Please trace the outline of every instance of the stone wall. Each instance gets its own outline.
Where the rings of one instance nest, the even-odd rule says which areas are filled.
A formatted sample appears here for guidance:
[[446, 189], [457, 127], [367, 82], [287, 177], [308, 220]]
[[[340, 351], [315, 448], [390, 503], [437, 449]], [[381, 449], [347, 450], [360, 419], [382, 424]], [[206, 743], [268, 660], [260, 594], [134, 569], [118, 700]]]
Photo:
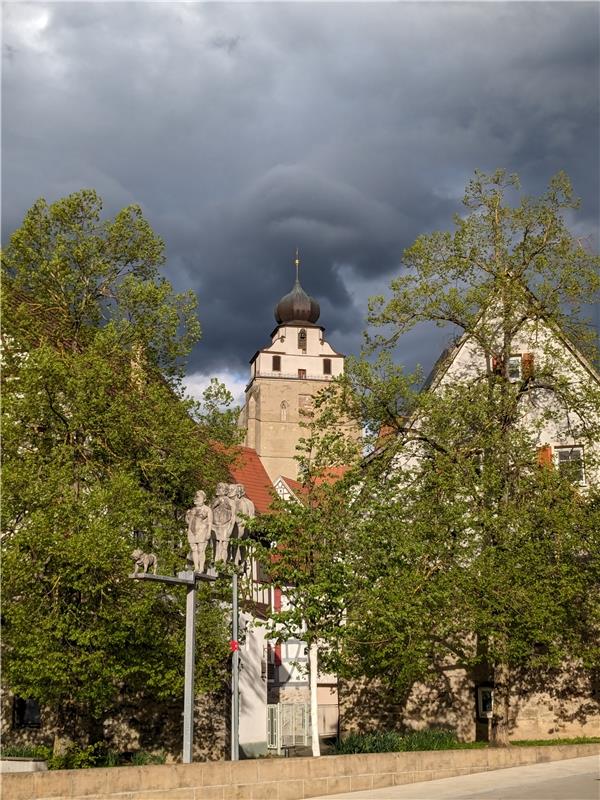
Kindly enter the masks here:
[[[460, 668], [452, 669], [447, 668], [426, 684], [415, 684], [405, 698], [391, 698], [381, 683], [375, 680], [340, 684], [340, 733], [343, 737], [352, 731], [366, 732], [377, 728], [402, 731], [429, 728], [444, 728], [454, 730], [462, 742], [487, 738], [487, 723], [476, 719], [476, 678]], [[597, 678], [590, 670], [572, 668], [561, 670], [541, 670], [513, 676], [513, 691], [511, 702], [510, 736], [513, 740], [567, 738], [581, 736], [596, 736], [600, 727], [600, 693]]]
[[11, 774], [2, 776], [2, 796], [13, 800], [46, 800], [60, 798], [67, 800], [100, 800], [111, 798], [122, 800], [240, 800], [296, 800], [323, 795], [412, 783], [474, 773], [494, 769], [600, 754], [599, 745], [573, 745], [524, 748], [488, 749], [336, 756], [312, 758], [259, 759], [252, 761], [63, 771], [29, 774]]
[[525, 674], [518, 680], [512, 700], [513, 715], [511, 736], [515, 739], [538, 739], [565, 738], [579, 736], [597, 736], [600, 729], [600, 691], [597, 674], [589, 670], [571, 668], [567, 670], [544, 670], [534, 674]]
[[[182, 747], [182, 704], [141, 704], [122, 707], [118, 716], [104, 718], [102, 725], [102, 739], [108, 748], [120, 752], [136, 751], [165, 752], [168, 760], [180, 759]], [[198, 696], [195, 707], [195, 725], [194, 758], [199, 761], [223, 759], [229, 749], [229, 706], [227, 693], [223, 691]], [[1, 704], [1, 737], [3, 746], [42, 745], [52, 747], [57, 737], [65, 742], [77, 738], [69, 724], [47, 708], [42, 708], [42, 723], [40, 728], [12, 728], [12, 712], [13, 694], [3, 690]]]

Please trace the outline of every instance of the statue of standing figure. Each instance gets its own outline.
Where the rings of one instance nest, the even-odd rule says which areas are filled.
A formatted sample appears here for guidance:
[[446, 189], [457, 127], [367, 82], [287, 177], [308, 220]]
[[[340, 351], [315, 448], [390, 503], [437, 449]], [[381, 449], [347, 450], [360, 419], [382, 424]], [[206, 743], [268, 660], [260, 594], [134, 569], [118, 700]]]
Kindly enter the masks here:
[[200, 573], [204, 571], [206, 556], [206, 551], [213, 527], [213, 511], [206, 503], [206, 495], [204, 491], [200, 490], [195, 494], [194, 503], [194, 507], [188, 510], [186, 514], [186, 521], [188, 528], [187, 533], [191, 551], [191, 556], [193, 563], [195, 572]]
[[227, 562], [228, 558], [229, 541], [236, 523], [236, 504], [229, 495], [229, 485], [225, 483], [218, 483], [215, 492], [215, 498], [212, 504], [213, 520], [213, 530], [215, 534], [216, 541], [215, 552], [215, 561]]
[[244, 484], [233, 484], [234, 494], [236, 502], [236, 526], [237, 528], [236, 537], [238, 541], [233, 558], [234, 563], [238, 564], [245, 561], [246, 553], [246, 549], [241, 542], [246, 538], [246, 518], [255, 518], [255, 507], [253, 502], [246, 496]]

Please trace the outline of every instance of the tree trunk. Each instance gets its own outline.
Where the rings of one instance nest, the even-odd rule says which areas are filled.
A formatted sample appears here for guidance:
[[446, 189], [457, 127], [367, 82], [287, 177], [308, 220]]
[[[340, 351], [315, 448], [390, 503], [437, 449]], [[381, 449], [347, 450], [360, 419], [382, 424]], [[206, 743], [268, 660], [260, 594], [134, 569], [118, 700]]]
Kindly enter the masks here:
[[54, 732], [52, 754], [55, 757], [62, 757], [66, 755], [68, 751], [72, 749], [75, 745], [75, 742], [70, 738], [60, 732]]
[[510, 674], [509, 666], [505, 663], [500, 663], [495, 665], [494, 670], [494, 686], [493, 709], [492, 717], [490, 721], [490, 730], [489, 740], [491, 746], [500, 747], [506, 747], [510, 746], [509, 737], [510, 686], [509, 678]]
[[314, 641], [309, 644], [309, 675], [310, 697], [311, 738], [312, 748], [312, 755], [316, 757], [320, 756], [319, 728], [318, 711], [317, 683], [318, 679], [318, 644]]

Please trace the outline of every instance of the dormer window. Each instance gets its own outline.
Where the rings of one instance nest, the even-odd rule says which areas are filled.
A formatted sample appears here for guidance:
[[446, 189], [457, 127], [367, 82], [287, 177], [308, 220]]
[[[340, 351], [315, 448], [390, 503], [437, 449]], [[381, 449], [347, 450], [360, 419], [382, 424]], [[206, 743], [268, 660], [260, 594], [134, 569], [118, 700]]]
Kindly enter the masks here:
[[323, 360], [323, 374], [326, 375], [332, 375], [331, 360], [332, 359], [326, 358], [324, 359]]
[[298, 333], [298, 348], [305, 351], [306, 349], [307, 334], [305, 329], [300, 329]]
[[281, 356], [277, 355], [273, 355], [275, 356], [272, 356], [272, 371], [275, 372], [280, 372], [281, 370]]

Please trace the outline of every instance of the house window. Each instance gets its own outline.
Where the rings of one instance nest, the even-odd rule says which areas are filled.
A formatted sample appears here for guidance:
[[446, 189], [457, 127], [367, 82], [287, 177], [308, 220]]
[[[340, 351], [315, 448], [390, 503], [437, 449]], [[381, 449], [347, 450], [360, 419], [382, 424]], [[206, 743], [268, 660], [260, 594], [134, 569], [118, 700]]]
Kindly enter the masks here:
[[272, 358], [272, 371], [275, 372], [280, 372], [281, 370], [281, 356], [275, 354]]
[[477, 687], [477, 716], [480, 721], [484, 721], [492, 717], [493, 709], [493, 687], [490, 685], [482, 685]]
[[286, 422], [287, 420], [288, 409], [288, 405], [286, 401], [285, 400], [281, 402], [280, 407], [280, 421], [282, 422]]
[[509, 357], [508, 366], [508, 376], [510, 381], [517, 381], [521, 379], [522, 373], [522, 359], [520, 354], [518, 355], [514, 355]]
[[264, 564], [257, 560], [256, 565], [256, 581], [260, 583], [270, 583], [271, 580], [269, 572], [267, 568]]
[[585, 479], [583, 455], [583, 448], [580, 446], [572, 446], [570, 447], [559, 447], [555, 448], [555, 457], [557, 466], [561, 473], [566, 475], [567, 478], [573, 482], [581, 485], [585, 483]]
[[266, 677], [268, 682], [271, 683], [275, 681], [276, 675], [275, 669], [276, 669], [274, 654], [274, 648], [271, 643], [267, 643], [265, 650], [265, 655], [264, 659], [266, 667]]
[[306, 379], [306, 369], [298, 369], [298, 378], [301, 379]]
[[40, 707], [37, 701], [33, 699], [26, 699], [15, 696], [13, 702], [13, 728], [17, 729], [22, 728], [41, 728], [41, 712]]
[[301, 329], [298, 333], [298, 348], [305, 351], [306, 349], [306, 344], [307, 338], [306, 331], [305, 329]]
[[275, 644], [268, 642], [266, 647], [267, 651], [266, 653], [267, 669], [267, 680], [269, 683], [276, 682], [278, 677], [277, 673], [277, 669], [281, 664], [281, 644], [277, 643]]
[[326, 375], [331, 375], [331, 359], [327, 358], [326, 358], [324, 359], [323, 360], [323, 373]]
[[[514, 354], [509, 357], [508, 362], [508, 377], [511, 382], [515, 382], [533, 377], [534, 369], [534, 353], [524, 353], [522, 354]], [[494, 374], [503, 376], [503, 359], [499, 356], [493, 356], [492, 361], [492, 370]]]

